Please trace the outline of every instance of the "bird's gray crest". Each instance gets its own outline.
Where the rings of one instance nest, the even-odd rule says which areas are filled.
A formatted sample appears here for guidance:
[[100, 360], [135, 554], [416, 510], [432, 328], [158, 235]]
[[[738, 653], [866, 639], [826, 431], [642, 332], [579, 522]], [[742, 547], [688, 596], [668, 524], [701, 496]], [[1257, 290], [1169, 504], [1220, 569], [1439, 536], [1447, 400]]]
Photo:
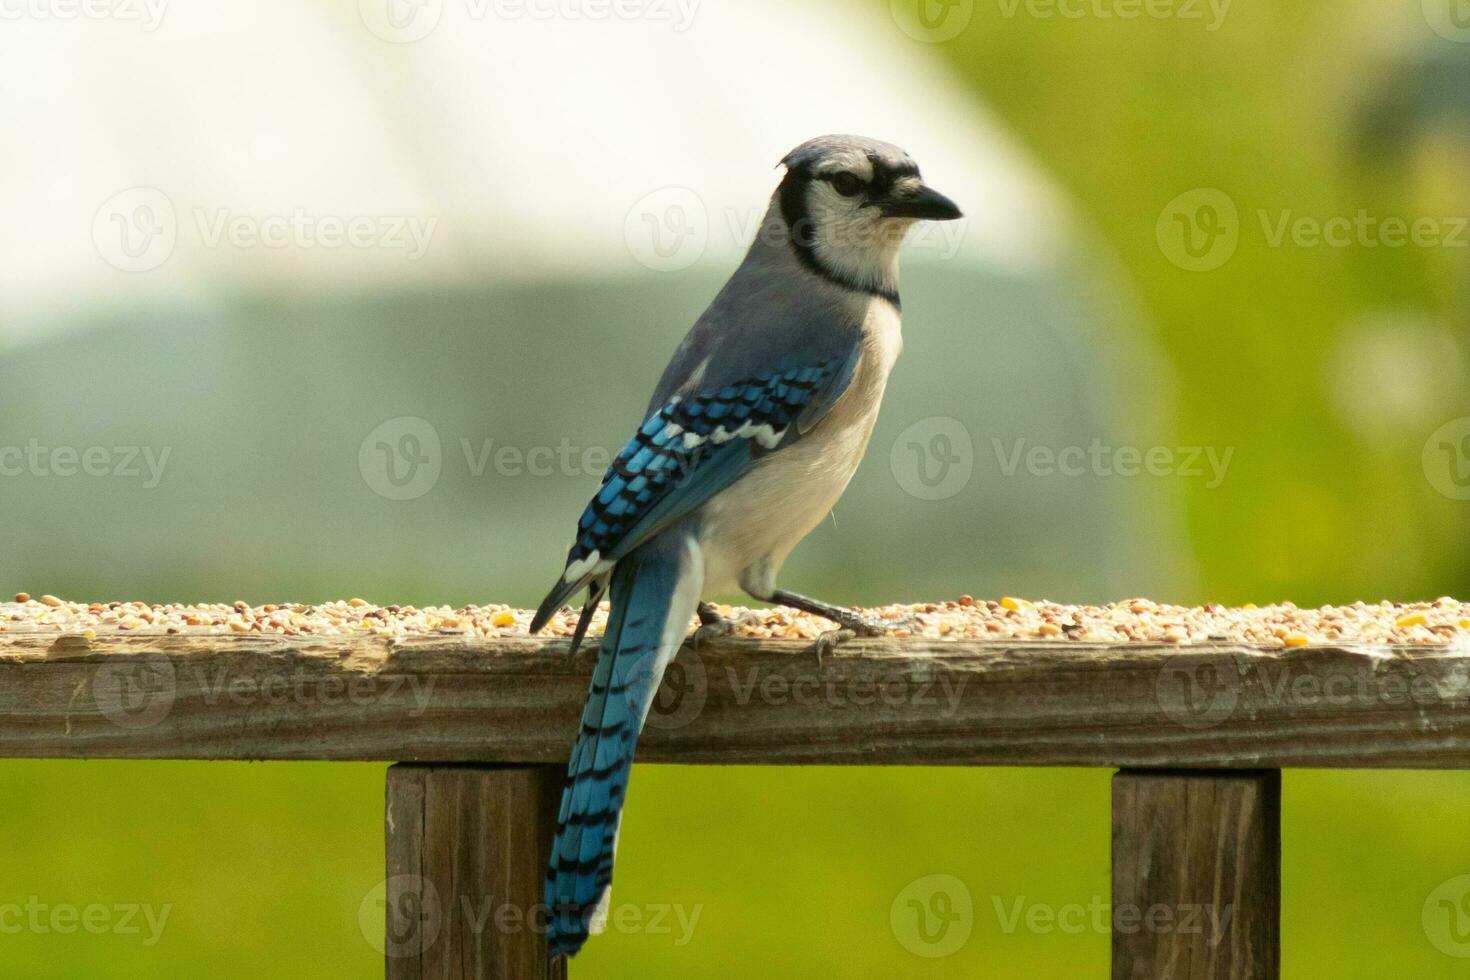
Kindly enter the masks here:
[[780, 162], [789, 170], [811, 170], [830, 160], [864, 159], [889, 171], [918, 171], [915, 163], [905, 150], [895, 145], [871, 138], [852, 135], [834, 134], [816, 137], [804, 142], [790, 151]]

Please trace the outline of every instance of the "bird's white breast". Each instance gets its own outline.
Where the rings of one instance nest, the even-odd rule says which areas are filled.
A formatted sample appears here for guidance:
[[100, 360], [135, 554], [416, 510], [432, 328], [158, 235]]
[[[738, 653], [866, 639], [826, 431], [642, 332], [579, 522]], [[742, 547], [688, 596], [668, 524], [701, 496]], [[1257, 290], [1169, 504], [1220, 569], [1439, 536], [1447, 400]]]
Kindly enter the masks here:
[[873, 300], [868, 302], [862, 329], [863, 348], [851, 383], [824, 417], [799, 440], [760, 461], [746, 476], [711, 500], [704, 509], [702, 538], [706, 556], [706, 593], [729, 590], [738, 584], [759, 595], [761, 582], [753, 586], [746, 569], [759, 568], [756, 578], [773, 577], [788, 554], [832, 509], [850, 481], [867, 448], [889, 374], [902, 346], [899, 312], [885, 301]]
[[863, 327], [865, 351], [873, 351], [875, 358], [875, 365], [880, 369], [882, 381], [884, 384], [902, 348], [901, 319], [898, 310], [891, 304], [885, 301], [871, 301]]

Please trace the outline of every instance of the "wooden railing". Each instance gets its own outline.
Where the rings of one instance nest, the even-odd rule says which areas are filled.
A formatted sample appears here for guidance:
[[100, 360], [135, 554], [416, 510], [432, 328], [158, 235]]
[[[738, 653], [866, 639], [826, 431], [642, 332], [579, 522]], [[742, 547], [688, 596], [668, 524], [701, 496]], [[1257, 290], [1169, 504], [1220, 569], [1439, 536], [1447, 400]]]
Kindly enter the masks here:
[[[1114, 909], [1229, 905], [1225, 932], [1114, 928], [1114, 977], [1276, 977], [1278, 969], [1280, 769], [1285, 767], [1470, 768], [1470, 648], [1444, 646], [1262, 648], [1229, 646], [952, 641], [880, 638], [852, 641], [818, 664], [802, 642], [731, 639], [680, 652], [638, 746], [640, 761], [686, 763], [1052, 765], [1114, 767], [1112, 856]], [[405, 978], [565, 976], [545, 955], [541, 883], [564, 767], [596, 647], [571, 660], [565, 640], [274, 636], [188, 632], [179, 635], [0, 633], [0, 757], [392, 761], [387, 788], [387, 974]], [[515, 912], [492, 928], [471, 933], [442, 911], [490, 898]]]

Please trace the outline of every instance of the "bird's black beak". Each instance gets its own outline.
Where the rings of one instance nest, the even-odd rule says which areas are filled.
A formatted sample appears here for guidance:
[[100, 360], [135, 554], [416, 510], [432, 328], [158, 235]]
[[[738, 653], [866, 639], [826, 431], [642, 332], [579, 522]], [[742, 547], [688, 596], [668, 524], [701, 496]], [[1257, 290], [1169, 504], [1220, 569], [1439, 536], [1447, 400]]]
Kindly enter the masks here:
[[926, 185], [920, 185], [917, 190], [906, 193], [899, 193], [880, 203], [880, 211], [883, 216], [941, 221], [957, 219], [963, 216], [959, 208], [951, 199]]

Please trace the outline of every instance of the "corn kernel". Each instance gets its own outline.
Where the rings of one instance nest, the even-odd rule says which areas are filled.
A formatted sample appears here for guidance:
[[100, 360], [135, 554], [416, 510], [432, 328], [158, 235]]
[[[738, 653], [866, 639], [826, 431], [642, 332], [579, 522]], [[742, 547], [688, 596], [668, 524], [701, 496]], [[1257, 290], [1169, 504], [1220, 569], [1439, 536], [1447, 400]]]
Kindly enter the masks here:
[[515, 617], [513, 613], [509, 611], [502, 611], [494, 616], [491, 621], [493, 626], [502, 627], [513, 626], [515, 623]]
[[1402, 617], [1396, 621], [1396, 626], [1403, 628], [1404, 627], [1420, 626], [1425, 625], [1427, 621], [1425, 616], [1421, 614], [1411, 614]]
[[1284, 645], [1288, 647], [1299, 647], [1306, 646], [1309, 641], [1305, 635], [1298, 633], [1292, 633], [1283, 638]]
[[1029, 601], [1008, 596], [1004, 596], [1000, 601], [1000, 605], [1007, 610], [1017, 611], [1025, 607], [1031, 607], [1032, 605]]

